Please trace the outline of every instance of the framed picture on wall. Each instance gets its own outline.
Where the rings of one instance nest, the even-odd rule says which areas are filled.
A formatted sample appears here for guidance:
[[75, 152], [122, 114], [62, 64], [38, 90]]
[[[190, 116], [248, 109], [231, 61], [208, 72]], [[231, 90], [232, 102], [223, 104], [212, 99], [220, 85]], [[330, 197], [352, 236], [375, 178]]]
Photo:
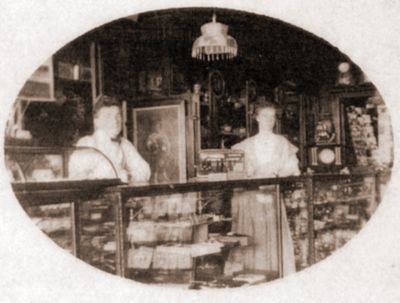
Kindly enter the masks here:
[[147, 73], [147, 82], [146, 89], [148, 93], [153, 94], [157, 94], [162, 93], [165, 79], [164, 75], [162, 70], [149, 70]]
[[140, 71], [138, 74], [138, 90], [139, 96], [165, 96], [169, 94], [168, 90], [169, 88], [169, 80], [165, 70], [163, 67], [155, 67], [153, 68], [149, 67], [148, 69]]
[[185, 107], [184, 100], [164, 100], [155, 102], [146, 102], [145, 104], [136, 106], [132, 111], [133, 117], [133, 135], [134, 143], [138, 151], [145, 160], [149, 163], [151, 170], [151, 184], [167, 183], [186, 182], [186, 158]]

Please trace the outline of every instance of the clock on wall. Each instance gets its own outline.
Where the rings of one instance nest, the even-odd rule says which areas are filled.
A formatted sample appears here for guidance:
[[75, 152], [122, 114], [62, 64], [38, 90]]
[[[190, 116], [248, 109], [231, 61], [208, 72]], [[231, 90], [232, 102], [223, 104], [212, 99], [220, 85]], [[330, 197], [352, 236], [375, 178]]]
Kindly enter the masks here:
[[336, 158], [336, 154], [334, 150], [330, 148], [324, 148], [320, 150], [318, 154], [318, 159], [321, 163], [329, 165], [330, 164], [334, 163], [337, 157]]
[[320, 169], [335, 168], [340, 168], [343, 164], [341, 150], [341, 145], [326, 145], [324, 146], [316, 146], [309, 148], [309, 162], [311, 167], [318, 170]]

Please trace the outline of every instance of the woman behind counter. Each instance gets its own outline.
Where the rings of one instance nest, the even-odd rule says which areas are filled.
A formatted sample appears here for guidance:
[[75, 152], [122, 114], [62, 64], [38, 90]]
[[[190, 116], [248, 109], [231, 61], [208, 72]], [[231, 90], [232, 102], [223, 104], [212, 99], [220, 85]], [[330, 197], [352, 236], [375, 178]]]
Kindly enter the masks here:
[[[275, 191], [275, 186], [267, 186], [257, 191], [235, 192], [232, 199], [232, 232], [251, 236], [254, 245], [241, 250], [240, 257], [244, 265], [244, 269], [256, 272], [278, 271], [278, 259], [277, 255], [278, 247], [276, 214]], [[255, 109], [255, 115], [259, 128], [259, 133], [233, 146], [232, 149], [242, 150], [245, 154], [245, 166], [248, 177], [255, 178], [287, 177], [300, 174], [296, 154], [298, 149], [284, 137], [273, 133], [276, 120], [276, 108], [273, 103], [269, 102], [264, 98], [258, 98]], [[282, 224], [283, 274], [287, 275], [295, 271], [295, 262], [293, 246], [284, 205], [281, 203]]]

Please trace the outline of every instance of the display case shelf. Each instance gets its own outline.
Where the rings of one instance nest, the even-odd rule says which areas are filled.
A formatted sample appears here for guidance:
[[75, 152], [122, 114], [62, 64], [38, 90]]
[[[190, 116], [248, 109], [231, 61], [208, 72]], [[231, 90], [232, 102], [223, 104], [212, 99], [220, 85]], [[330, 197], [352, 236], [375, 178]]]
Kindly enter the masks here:
[[333, 206], [339, 204], [357, 204], [359, 203], [366, 202], [366, 200], [369, 200], [374, 197], [369, 196], [357, 197], [346, 199], [339, 199], [335, 201], [329, 201], [325, 202], [317, 201], [314, 203], [314, 207], [325, 206]]

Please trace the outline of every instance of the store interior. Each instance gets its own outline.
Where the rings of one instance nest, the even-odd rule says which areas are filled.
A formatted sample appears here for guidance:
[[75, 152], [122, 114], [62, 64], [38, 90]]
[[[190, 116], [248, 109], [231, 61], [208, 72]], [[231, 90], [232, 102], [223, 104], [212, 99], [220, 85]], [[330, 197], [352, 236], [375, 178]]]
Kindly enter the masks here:
[[[176, 285], [192, 289], [235, 287], [268, 282], [307, 268], [329, 256], [356, 235], [373, 215], [383, 196], [393, 162], [393, 141], [389, 113], [378, 91], [361, 69], [334, 46], [312, 34], [276, 19], [246, 12], [217, 8], [184, 8], [148, 12], [123, 18], [101, 26], [77, 38], [51, 56], [26, 82], [13, 106], [6, 129], [5, 158], [14, 192], [24, 209], [40, 229], [61, 247], [94, 267], [136, 281], [158, 285]], [[73, 178], [69, 162], [74, 153], [91, 152], [94, 159], [108, 157], [92, 147], [75, 147], [78, 139], [95, 131], [93, 111], [98, 100], [104, 95], [116, 98], [121, 104], [121, 137], [131, 142], [152, 170], [148, 184], [125, 182], [117, 175], [79, 179]], [[272, 100], [276, 110], [275, 132], [296, 147], [299, 174], [254, 178], [245, 173], [247, 154], [231, 147], [258, 134], [257, 105], [260, 100]], [[204, 25], [224, 24], [221, 31], [228, 44], [212, 48], [195, 47]], [[269, 240], [258, 242], [255, 235], [257, 229], [268, 229]], [[163, 152], [155, 153], [150, 138], [164, 140]], [[263, 217], [252, 205], [253, 200], [268, 205]], [[288, 251], [293, 251], [293, 270], [288, 270]], [[257, 247], [267, 241], [266, 254], [260, 256]]]

